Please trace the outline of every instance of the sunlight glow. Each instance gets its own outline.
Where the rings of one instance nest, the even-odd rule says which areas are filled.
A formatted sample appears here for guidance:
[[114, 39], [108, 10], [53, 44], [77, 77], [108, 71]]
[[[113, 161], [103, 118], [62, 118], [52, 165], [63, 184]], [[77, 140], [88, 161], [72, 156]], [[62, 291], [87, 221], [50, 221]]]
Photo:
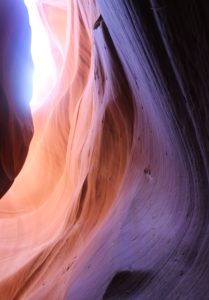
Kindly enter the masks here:
[[39, 0], [24, 0], [25, 4], [27, 7], [29, 15], [30, 24], [32, 32], [31, 52], [32, 56], [34, 65], [33, 86], [33, 95], [30, 104], [33, 109], [41, 105], [46, 99], [48, 95], [54, 84], [56, 75], [52, 52], [51, 51], [49, 38], [41, 19], [39, 13], [37, 4]]

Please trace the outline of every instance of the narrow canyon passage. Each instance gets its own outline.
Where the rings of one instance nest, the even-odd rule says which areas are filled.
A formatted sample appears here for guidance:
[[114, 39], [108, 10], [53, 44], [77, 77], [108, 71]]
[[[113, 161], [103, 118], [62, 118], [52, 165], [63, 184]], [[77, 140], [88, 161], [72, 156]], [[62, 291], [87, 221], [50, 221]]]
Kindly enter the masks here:
[[[0, 3], [0, 39], [1, 43], [0, 72], [0, 294], [0, 300], [97, 300], [106, 299], [179, 300], [209, 300], [209, 256], [208, 209], [209, 184], [208, 175], [209, 154], [208, 128], [209, 88], [207, 80], [209, 72], [209, 4], [203, 0], [194, 1], [188, 0], [35, 0], [8, 0]], [[35, 23], [35, 16], [41, 21], [40, 26]], [[34, 37], [41, 41], [35, 46]]]

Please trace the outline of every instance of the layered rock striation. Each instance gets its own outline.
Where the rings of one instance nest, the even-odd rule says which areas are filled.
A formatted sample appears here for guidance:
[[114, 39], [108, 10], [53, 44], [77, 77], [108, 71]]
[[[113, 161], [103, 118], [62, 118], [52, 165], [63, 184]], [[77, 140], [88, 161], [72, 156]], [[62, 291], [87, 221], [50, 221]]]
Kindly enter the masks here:
[[[49, 34], [57, 70], [57, 82], [45, 103], [32, 113], [34, 134], [25, 164], [12, 186], [0, 201], [0, 294], [3, 299], [70, 299], [75, 300], [124, 299], [196, 299], [209, 300], [208, 278], [209, 274], [208, 195], [208, 128], [207, 123], [209, 94], [207, 80], [209, 65], [208, 4], [204, 1], [180, 1], [92, 0], [52, 1], [38, 1], [40, 12]], [[30, 114], [20, 106], [21, 100], [1, 97], [1, 105], [15, 101], [15, 109], [10, 110], [15, 114], [21, 111], [21, 132], [11, 135], [18, 138], [18, 146], [10, 147], [3, 144], [16, 154], [13, 160], [18, 170], [23, 161], [19, 157], [21, 141], [19, 135], [26, 137], [27, 148], [32, 134]], [[7, 161], [6, 169], [12, 162], [2, 149], [0, 153], [2, 165]], [[3, 123], [0, 130], [9, 124], [7, 131], [19, 128], [2, 117]], [[30, 60], [28, 49], [21, 65]], [[8, 76], [8, 82], [14, 82], [13, 77]], [[13, 86], [8, 85], [8, 91], [13, 92]], [[8, 142], [9, 138], [1, 133], [2, 137]]]

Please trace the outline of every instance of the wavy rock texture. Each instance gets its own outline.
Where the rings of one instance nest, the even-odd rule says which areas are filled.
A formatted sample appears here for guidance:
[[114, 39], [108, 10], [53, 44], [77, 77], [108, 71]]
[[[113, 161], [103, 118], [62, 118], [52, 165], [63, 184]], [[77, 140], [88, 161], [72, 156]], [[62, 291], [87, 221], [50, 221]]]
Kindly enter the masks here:
[[209, 299], [208, 182], [208, 91], [207, 76], [209, 72], [209, 38], [208, 5], [206, 1], [176, 1], [92, 0], [52, 1], [39, 2], [40, 12], [49, 31], [59, 79], [47, 101], [33, 113], [34, 135], [25, 165], [12, 187], [0, 202], [0, 294], [2, 299], [64, 299], [81, 300], [114, 299]]

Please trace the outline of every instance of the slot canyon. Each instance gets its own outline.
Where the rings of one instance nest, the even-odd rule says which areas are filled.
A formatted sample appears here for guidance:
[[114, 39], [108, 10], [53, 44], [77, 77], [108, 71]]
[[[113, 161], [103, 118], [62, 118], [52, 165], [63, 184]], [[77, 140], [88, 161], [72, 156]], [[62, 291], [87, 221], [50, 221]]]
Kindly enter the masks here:
[[[209, 300], [209, 118], [209, 37], [209, 2], [204, 0], [9, 0], [0, 0], [0, 207], [0, 300]], [[31, 48], [35, 28], [37, 38], [46, 32], [49, 53], [39, 61], [40, 73], [36, 74], [36, 65]], [[33, 24], [31, 12], [35, 11], [42, 24], [40, 28]], [[35, 51], [43, 54], [45, 41], [40, 39]], [[43, 82], [37, 86], [34, 80], [43, 78]]]

